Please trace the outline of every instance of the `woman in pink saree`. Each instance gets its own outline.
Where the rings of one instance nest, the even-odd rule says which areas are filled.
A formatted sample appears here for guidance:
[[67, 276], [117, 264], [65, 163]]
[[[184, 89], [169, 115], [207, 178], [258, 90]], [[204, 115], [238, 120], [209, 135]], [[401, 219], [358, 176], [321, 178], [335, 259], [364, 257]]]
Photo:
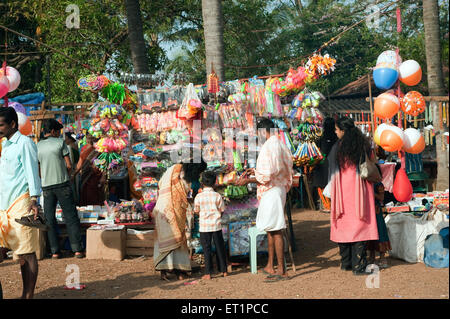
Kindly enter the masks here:
[[365, 159], [365, 154], [372, 155], [369, 141], [355, 125], [353, 120], [349, 118], [341, 118], [336, 121], [336, 133], [339, 139], [334, 145], [329, 156], [329, 171], [331, 199], [331, 228], [330, 237], [331, 241], [338, 243], [341, 257], [341, 270], [352, 270], [355, 275], [364, 275], [367, 264], [366, 253], [366, 242], [370, 240], [378, 240], [378, 234], [375, 210], [373, 185], [369, 181], [361, 179], [359, 172], [359, 165], [360, 159]]

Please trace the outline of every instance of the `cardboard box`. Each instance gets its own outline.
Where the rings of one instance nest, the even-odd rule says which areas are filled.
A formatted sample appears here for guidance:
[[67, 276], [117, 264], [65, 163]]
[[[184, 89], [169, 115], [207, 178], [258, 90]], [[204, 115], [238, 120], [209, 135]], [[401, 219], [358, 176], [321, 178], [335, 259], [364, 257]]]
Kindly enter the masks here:
[[127, 233], [126, 248], [126, 255], [131, 256], [153, 256], [154, 242], [154, 231], [148, 231], [140, 233], [138, 232], [131, 233]]
[[126, 229], [115, 230], [95, 229], [89, 228], [86, 233], [87, 238], [86, 251], [86, 259], [91, 259], [123, 260], [125, 256], [126, 246]]

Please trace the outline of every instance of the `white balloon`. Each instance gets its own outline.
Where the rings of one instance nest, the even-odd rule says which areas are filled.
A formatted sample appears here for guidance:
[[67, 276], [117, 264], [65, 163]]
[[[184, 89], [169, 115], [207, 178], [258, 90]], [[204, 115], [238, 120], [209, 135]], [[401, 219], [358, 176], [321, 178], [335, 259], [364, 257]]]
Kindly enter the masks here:
[[[19, 86], [21, 79], [20, 74], [15, 68], [8, 66], [6, 68], [6, 77], [8, 78], [9, 82], [9, 91], [7, 92], [11, 92], [15, 90]], [[4, 74], [4, 72], [3, 68], [0, 68], [0, 76]]]

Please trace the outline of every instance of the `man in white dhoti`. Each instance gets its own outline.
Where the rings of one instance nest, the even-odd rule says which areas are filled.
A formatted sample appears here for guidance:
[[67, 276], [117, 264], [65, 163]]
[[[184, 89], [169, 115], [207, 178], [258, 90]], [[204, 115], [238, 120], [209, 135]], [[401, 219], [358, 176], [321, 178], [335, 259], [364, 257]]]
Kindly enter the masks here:
[[[269, 119], [263, 119], [257, 125], [259, 133], [263, 133], [267, 139], [260, 151], [254, 172], [254, 178], [244, 178], [238, 181], [239, 186], [250, 183], [257, 183], [257, 196], [259, 201], [259, 205], [256, 220], [256, 227], [267, 232], [268, 240], [268, 262], [263, 272], [269, 275], [268, 279], [275, 281], [282, 280], [287, 278], [286, 270], [284, 266], [284, 242], [282, 230], [286, 228], [284, 213], [284, 206], [286, 202], [286, 195], [292, 185], [293, 167], [292, 155], [286, 145], [278, 138], [277, 131], [273, 122]], [[278, 266], [276, 272], [273, 265], [274, 253], [276, 254]]]

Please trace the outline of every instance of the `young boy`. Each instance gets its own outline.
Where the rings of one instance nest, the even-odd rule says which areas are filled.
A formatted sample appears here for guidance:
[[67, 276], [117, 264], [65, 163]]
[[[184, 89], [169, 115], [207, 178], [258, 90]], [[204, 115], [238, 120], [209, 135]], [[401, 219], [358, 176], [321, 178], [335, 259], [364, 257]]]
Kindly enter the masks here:
[[213, 269], [211, 250], [211, 241], [213, 238], [216, 249], [217, 262], [220, 273], [221, 271], [226, 278], [227, 274], [227, 268], [225, 246], [222, 233], [221, 216], [225, 209], [225, 205], [221, 195], [213, 190], [213, 186], [215, 185], [216, 177], [213, 172], [204, 172], [201, 178], [201, 182], [204, 190], [195, 197], [194, 204], [194, 212], [199, 214], [199, 223], [200, 241], [203, 249], [205, 260], [205, 274], [201, 279], [210, 280]]

